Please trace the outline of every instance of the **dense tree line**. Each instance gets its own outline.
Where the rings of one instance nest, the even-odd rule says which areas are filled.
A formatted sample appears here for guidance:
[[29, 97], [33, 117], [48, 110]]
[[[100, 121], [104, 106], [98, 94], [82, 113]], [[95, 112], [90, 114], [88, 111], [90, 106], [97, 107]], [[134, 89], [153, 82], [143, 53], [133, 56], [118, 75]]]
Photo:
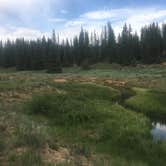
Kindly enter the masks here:
[[108, 23], [103, 29], [101, 35], [97, 34], [95, 31], [90, 34], [82, 28], [80, 33], [77, 37], [76, 35], [73, 40], [66, 39], [60, 42], [58, 37], [53, 30], [51, 39], [44, 36], [40, 39], [28, 41], [23, 39], [17, 39], [14, 41], [7, 40], [5, 43], [1, 41], [0, 44], [0, 66], [5, 67], [15, 67], [19, 70], [37, 70], [46, 69], [50, 72], [55, 72], [53, 71], [61, 72], [62, 67], [66, 67], [76, 65], [81, 66], [85, 68], [92, 64], [100, 62], [117, 63], [124, 65], [131, 65], [139, 63], [151, 64], [154, 63], [159, 63], [162, 61], [166, 60], [166, 24], [163, 24], [162, 28], [159, 27], [158, 24], [154, 23], [141, 29], [141, 34], [139, 37], [136, 31], [134, 34], [130, 25], [125, 24], [121, 33], [116, 39], [114, 31], [110, 23]]

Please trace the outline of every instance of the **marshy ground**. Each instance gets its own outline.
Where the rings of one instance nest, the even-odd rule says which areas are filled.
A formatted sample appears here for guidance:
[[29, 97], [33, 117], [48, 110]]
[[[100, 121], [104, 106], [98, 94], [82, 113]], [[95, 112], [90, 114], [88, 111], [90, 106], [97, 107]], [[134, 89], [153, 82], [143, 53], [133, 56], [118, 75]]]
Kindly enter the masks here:
[[46, 74], [45, 71], [33, 72], [34, 71], [17, 72], [11, 69], [7, 70], [0, 69], [0, 165], [5, 166], [11, 165], [12, 166], [51, 166], [53, 165], [64, 166], [150, 166], [157, 165], [164, 166], [166, 162], [166, 140], [155, 140], [151, 132], [154, 122], [165, 124], [166, 118], [166, 64], [160, 65], [129, 67], [123, 67], [116, 65], [98, 64], [93, 66], [91, 70], [85, 71], [78, 68], [65, 68], [63, 74]]

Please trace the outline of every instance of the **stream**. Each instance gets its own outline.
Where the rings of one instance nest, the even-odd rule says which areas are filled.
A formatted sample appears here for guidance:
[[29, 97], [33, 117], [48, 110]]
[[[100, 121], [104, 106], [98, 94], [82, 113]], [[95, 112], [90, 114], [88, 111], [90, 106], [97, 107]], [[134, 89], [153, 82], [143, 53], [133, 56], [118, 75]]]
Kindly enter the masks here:
[[166, 124], [164, 124], [157, 122], [158, 123], [154, 122], [152, 123], [153, 127], [153, 130], [152, 128], [151, 133], [153, 137], [153, 139], [158, 141], [159, 140], [166, 140]]
[[[152, 123], [151, 135], [152, 135], [154, 140], [159, 141], [166, 140], [166, 120], [164, 119], [165, 120], [161, 119], [151, 118], [149, 117]], [[124, 103], [124, 101], [135, 95], [136, 94], [128, 93], [127, 96], [125, 95], [124, 90], [123, 94], [124, 92], [122, 100], [119, 102], [119, 104], [126, 108], [128, 108]], [[127, 90], [129, 90], [128, 88]]]

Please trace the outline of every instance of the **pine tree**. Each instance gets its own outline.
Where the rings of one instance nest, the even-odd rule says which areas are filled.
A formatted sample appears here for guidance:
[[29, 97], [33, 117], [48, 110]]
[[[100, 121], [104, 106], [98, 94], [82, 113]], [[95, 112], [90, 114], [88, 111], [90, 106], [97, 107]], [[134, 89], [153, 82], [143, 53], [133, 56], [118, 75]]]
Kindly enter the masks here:
[[62, 66], [67, 67], [76, 64], [84, 69], [88, 69], [90, 65], [96, 63], [101, 62], [114, 63], [112, 62], [119, 63], [125, 65], [132, 65], [136, 63], [159, 63], [162, 59], [162, 61], [166, 60], [166, 24], [163, 24], [162, 31], [158, 25], [154, 23], [148, 26], [143, 27], [141, 31], [141, 35], [140, 39], [137, 33], [133, 34], [132, 30], [130, 25], [125, 24], [121, 33], [116, 40], [113, 28], [112, 29], [111, 25], [109, 21], [108, 23], [103, 29], [101, 34], [97, 34], [95, 31], [89, 36], [88, 32], [82, 28], [79, 35], [74, 37], [73, 41], [67, 38], [60, 43], [59, 35], [56, 35], [54, 29], [52, 32], [52, 37], [47, 39], [43, 36], [41, 39], [33, 40], [28, 41], [23, 38], [17, 39], [14, 41], [8, 40], [5, 42], [0, 41], [0, 66], [5, 67], [15, 67], [19, 70], [41, 70], [45, 69], [49, 72], [62, 72]]
[[3, 48], [2, 41], [0, 41], [0, 66], [3, 66]]
[[118, 41], [119, 47], [118, 45], [119, 52], [118, 50], [119, 62], [120, 63], [124, 65], [129, 65], [134, 63], [135, 62], [135, 58], [133, 45], [133, 37], [131, 32], [132, 32], [131, 26], [129, 24], [129, 28], [126, 23], [123, 28], [122, 33], [119, 37]]
[[157, 63], [160, 62], [161, 57], [162, 53], [162, 43], [161, 32], [159, 27], [158, 24], [153, 23], [153, 24], [144, 27], [141, 32], [141, 45], [142, 53], [141, 51], [142, 57], [142, 59], [144, 63], [149, 63], [149, 64], [153, 63]]
[[162, 45], [163, 49], [162, 56], [163, 54], [163, 59], [166, 60], [166, 24], [163, 24], [162, 29]]
[[79, 41], [77, 36], [75, 36], [73, 40], [73, 57], [74, 55], [73, 60], [74, 62], [73, 63], [77, 65], [79, 65]]
[[109, 21], [107, 25], [108, 31], [108, 38], [107, 51], [108, 59], [107, 57], [109, 63], [110, 61], [111, 63], [114, 62], [116, 62], [116, 42], [115, 35], [110, 22]]

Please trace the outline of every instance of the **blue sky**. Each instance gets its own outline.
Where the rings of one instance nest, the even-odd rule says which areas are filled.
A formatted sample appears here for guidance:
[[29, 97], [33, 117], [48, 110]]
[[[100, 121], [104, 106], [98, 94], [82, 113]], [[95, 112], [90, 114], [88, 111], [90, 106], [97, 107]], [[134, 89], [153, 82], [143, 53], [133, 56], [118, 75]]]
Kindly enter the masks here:
[[69, 37], [73, 37], [74, 35], [79, 33], [81, 27], [83, 27], [90, 32], [95, 30], [99, 33], [108, 20], [111, 22], [116, 34], [120, 33], [125, 22], [132, 25], [133, 32], [137, 30], [139, 32], [141, 27], [154, 21], [159, 23], [159, 25], [166, 21], [166, 0], [141, 0], [137, 1], [133, 0], [88, 0], [89, 1], [83, 0], [0, 0], [0, 37], [3, 41], [8, 38], [14, 39], [18, 37], [23, 37], [30, 39], [39, 37], [43, 35], [50, 36], [52, 29], [59, 33], [62, 38]]

